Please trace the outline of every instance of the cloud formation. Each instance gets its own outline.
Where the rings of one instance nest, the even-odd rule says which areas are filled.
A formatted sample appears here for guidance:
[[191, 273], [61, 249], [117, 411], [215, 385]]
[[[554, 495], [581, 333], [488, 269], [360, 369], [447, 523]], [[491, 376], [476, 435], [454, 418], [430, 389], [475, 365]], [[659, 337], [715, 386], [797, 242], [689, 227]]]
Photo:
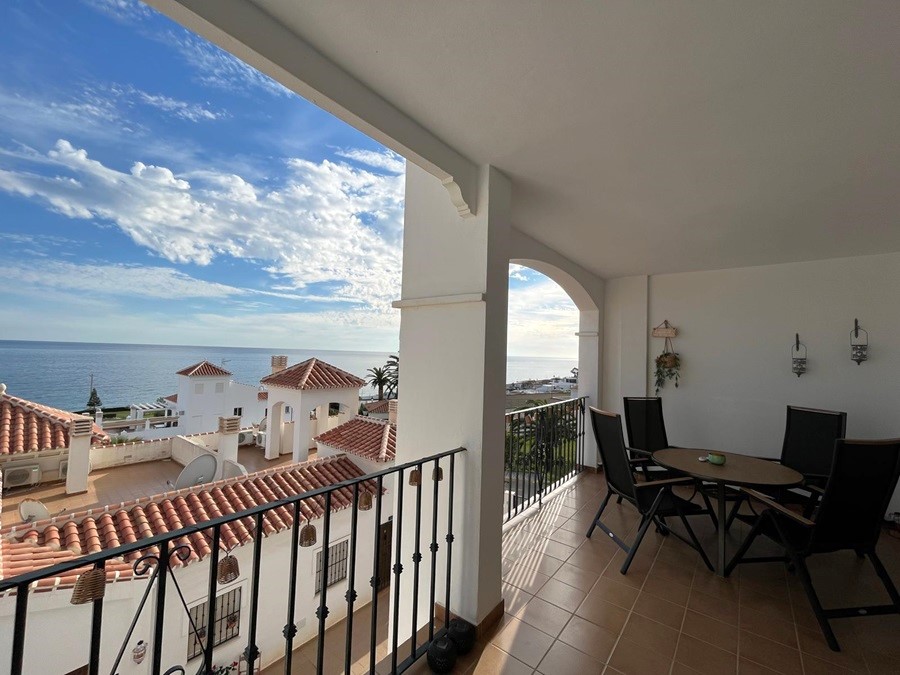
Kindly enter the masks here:
[[235, 174], [204, 170], [181, 176], [166, 167], [135, 162], [127, 172], [104, 165], [64, 139], [45, 155], [23, 152], [12, 156], [22, 167], [0, 171], [0, 190], [41, 201], [65, 217], [110, 221], [135, 242], [172, 263], [206, 265], [223, 256], [260, 262], [282, 288], [293, 291], [308, 291], [317, 284], [326, 284], [332, 297], [360, 304], [374, 312], [386, 312], [399, 291], [403, 197], [403, 178], [327, 160], [318, 163], [296, 158], [287, 160], [288, 176], [277, 186], [254, 185]]

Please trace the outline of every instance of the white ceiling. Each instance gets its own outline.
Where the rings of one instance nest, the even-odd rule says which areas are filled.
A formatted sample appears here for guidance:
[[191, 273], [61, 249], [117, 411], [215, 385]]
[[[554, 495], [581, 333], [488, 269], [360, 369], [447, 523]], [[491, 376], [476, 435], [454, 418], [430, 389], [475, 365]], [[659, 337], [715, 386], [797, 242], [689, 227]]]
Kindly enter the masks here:
[[252, 1], [325, 56], [470, 160], [495, 165], [513, 180], [514, 226], [604, 277], [755, 265], [900, 250], [900, 1], [824, 0], [543, 0], [360, 2], [356, 0]]

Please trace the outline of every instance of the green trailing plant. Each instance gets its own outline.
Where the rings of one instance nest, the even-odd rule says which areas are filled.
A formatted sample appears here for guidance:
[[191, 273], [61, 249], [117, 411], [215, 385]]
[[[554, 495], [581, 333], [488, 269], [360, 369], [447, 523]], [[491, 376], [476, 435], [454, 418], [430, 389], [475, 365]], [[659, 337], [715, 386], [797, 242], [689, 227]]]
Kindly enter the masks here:
[[655, 358], [655, 389], [657, 396], [667, 380], [673, 381], [676, 389], [679, 385], [681, 363], [679, 353], [672, 351], [665, 351]]

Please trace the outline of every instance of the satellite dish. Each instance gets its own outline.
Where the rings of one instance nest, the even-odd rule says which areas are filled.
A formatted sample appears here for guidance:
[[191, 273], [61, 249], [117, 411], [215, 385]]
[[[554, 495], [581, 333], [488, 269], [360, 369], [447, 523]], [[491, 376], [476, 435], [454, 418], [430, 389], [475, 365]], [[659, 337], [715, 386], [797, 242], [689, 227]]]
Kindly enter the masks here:
[[187, 464], [173, 485], [169, 480], [167, 484], [175, 490], [179, 490], [214, 481], [216, 477], [218, 465], [218, 461], [215, 455], [206, 453], [199, 456]]
[[247, 470], [242, 464], [229, 460], [223, 460], [222, 479], [238, 478], [249, 475]]
[[49, 518], [51, 515], [48, 508], [40, 501], [32, 499], [25, 499], [19, 504], [18, 511], [23, 522], [28, 523]]

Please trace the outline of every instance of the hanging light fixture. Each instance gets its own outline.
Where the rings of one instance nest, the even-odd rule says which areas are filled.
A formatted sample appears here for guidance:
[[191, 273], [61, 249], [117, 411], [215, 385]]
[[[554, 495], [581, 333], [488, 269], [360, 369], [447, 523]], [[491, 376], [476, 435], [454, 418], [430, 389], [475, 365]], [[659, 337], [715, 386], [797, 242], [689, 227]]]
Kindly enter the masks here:
[[854, 319], [854, 328], [851, 332], [851, 360], [855, 362], [859, 365], [868, 359], [868, 335], [867, 331], [859, 326], [858, 319]]
[[219, 560], [217, 567], [217, 580], [220, 585], [229, 583], [237, 579], [240, 575], [238, 559], [228, 551], [225, 557]]
[[98, 568], [94, 568], [83, 573], [77, 578], [70, 601], [71, 604], [78, 605], [89, 603], [103, 598], [105, 593], [106, 583], [106, 575], [105, 570]]
[[418, 486], [421, 481], [421, 473], [418, 467], [410, 471], [408, 482], [409, 486]]
[[357, 507], [359, 511], [367, 511], [372, 509], [373, 503], [373, 498], [372, 493], [365, 489], [359, 496]]
[[315, 526], [310, 523], [309, 518], [307, 518], [307, 524], [300, 530], [299, 537], [299, 545], [302, 547], [310, 547], [316, 544], [317, 540], [317, 534]]
[[433, 469], [432, 480], [437, 481], [443, 481], [443, 470], [441, 466], [437, 466]]
[[807, 371], [807, 349], [805, 345], [799, 341], [799, 336], [798, 332], [795, 336], [795, 343], [792, 347], [792, 372], [799, 377]]

